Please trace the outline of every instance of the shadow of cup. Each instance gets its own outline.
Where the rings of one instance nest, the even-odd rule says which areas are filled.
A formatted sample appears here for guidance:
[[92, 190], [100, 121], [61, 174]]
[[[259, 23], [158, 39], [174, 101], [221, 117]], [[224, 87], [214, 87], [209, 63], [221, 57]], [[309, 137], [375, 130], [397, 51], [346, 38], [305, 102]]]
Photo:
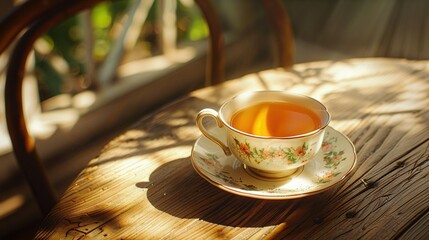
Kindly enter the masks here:
[[179, 218], [192, 219], [198, 219], [217, 224], [236, 227], [261, 227], [278, 225], [285, 222], [296, 209], [303, 203], [311, 203], [314, 197], [308, 197], [303, 199], [285, 200], [263, 200], [244, 197], [231, 194], [213, 186], [198, 175], [194, 170], [190, 158], [183, 158], [166, 163], [162, 165], [151, 174], [149, 182], [142, 182], [136, 183], [137, 188], [147, 188], [147, 196], [151, 204], [159, 210]]

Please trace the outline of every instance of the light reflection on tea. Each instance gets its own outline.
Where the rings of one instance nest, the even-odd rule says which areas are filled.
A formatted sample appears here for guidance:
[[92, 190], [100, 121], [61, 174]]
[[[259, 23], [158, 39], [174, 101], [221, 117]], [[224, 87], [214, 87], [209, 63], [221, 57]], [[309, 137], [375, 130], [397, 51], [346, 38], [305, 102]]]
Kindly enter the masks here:
[[242, 109], [234, 114], [231, 120], [231, 125], [238, 130], [251, 134], [260, 136], [279, 137], [289, 137], [304, 134], [320, 128], [321, 124], [321, 120], [316, 113], [310, 109], [303, 106], [287, 102], [262, 102]]

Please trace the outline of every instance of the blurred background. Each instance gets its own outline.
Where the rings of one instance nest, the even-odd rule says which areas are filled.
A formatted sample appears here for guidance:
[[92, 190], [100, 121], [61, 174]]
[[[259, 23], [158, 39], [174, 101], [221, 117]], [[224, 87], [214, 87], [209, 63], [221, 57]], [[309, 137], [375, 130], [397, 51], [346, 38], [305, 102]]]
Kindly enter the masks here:
[[[92, 158], [96, 157], [102, 146], [133, 122], [191, 90], [204, 86], [208, 28], [203, 16], [192, 0], [119, 0], [103, 2], [89, 11], [68, 19], [48, 32], [36, 42], [28, 64], [28, 70], [24, 80], [25, 112], [31, 134], [36, 136], [38, 148], [48, 172], [50, 180], [54, 182], [56, 191], [60, 195]], [[291, 21], [294, 35], [295, 63], [326, 60], [337, 61], [348, 58], [369, 57], [388, 57], [418, 60], [429, 58], [429, 24], [429, 0], [283, 0]], [[273, 33], [259, 0], [211, 0], [216, 12], [221, 20], [226, 44], [226, 80], [274, 66], [276, 48], [273, 43]], [[10, 239], [32, 236], [42, 217], [19, 170], [14, 158], [4, 118], [4, 93], [5, 71], [10, 53], [10, 49], [0, 56], [0, 238]], [[3, 0], [0, 4], [0, 18], [21, 1]], [[186, 87], [179, 90], [172, 88], [172, 82], [185, 83]]]

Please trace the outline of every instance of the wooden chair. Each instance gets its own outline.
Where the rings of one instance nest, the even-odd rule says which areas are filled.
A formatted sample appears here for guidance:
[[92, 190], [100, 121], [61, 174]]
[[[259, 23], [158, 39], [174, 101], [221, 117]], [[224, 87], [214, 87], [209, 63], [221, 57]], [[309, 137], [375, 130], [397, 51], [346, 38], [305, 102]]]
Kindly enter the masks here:
[[[0, 33], [3, 37], [0, 40], [0, 52], [3, 52], [26, 26], [29, 26], [18, 40], [11, 54], [9, 61], [9, 65], [7, 71], [5, 91], [6, 120], [15, 155], [19, 165], [27, 180], [43, 214], [47, 214], [54, 205], [56, 201], [56, 197], [37, 153], [34, 139], [28, 132], [27, 125], [24, 118], [22, 95], [22, 86], [26, 60], [36, 39], [48, 30], [63, 20], [83, 10], [91, 8], [102, 0], [86, 0], [84, 1], [45, 1], [41, 2], [33, 1], [27, 1], [13, 10], [3, 20], [0, 24]], [[207, 21], [210, 35], [210, 46], [208, 66], [207, 68], [208, 76], [212, 82], [220, 82], [223, 77], [223, 41], [221, 27], [216, 15], [207, 1], [196, 1]]]
[[264, 10], [265, 8], [267, 18], [272, 27], [276, 40], [277, 52], [276, 50], [277, 55], [275, 55], [277, 58], [277, 67], [287, 68], [293, 65], [294, 54], [293, 49], [294, 45], [292, 28], [288, 14], [281, 0], [263, 0]]
[[[69, 0], [49, 0], [47, 1], [27, 1], [17, 7], [1, 20], [0, 25], [0, 55], [15, 40], [17, 40], [10, 57], [6, 75], [5, 96], [6, 116], [7, 124], [13, 148], [18, 164], [25, 176], [39, 206], [43, 214], [47, 214], [54, 205], [57, 199], [40, 160], [36, 149], [35, 140], [28, 132], [27, 125], [24, 117], [22, 95], [22, 86], [26, 61], [36, 39], [63, 20], [83, 10], [89, 9], [104, 0], [85, 0], [79, 1]], [[222, 82], [224, 73], [224, 45], [221, 26], [220, 22], [209, 1], [205, 0], [195, 0], [207, 22], [209, 30], [209, 51], [207, 65], [207, 77], [213, 85]], [[292, 37], [289, 21], [280, 0], [263, 0], [264, 6], [277, 35], [277, 40], [279, 48], [278, 66], [285, 67], [292, 65]], [[21, 37], [17, 37], [22, 32]]]

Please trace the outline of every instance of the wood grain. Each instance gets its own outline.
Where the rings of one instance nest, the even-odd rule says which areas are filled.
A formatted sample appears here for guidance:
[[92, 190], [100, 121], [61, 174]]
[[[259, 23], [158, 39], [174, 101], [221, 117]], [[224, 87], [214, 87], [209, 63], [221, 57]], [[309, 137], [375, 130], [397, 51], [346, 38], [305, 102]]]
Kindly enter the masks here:
[[[41, 225], [36, 238], [71, 239], [252, 239], [427, 239], [429, 233], [427, 229], [429, 210], [429, 95], [429, 62], [416, 62], [394, 59], [352, 59], [333, 62], [328, 61], [296, 65], [288, 71], [278, 69], [263, 71], [215, 86], [199, 90], [175, 102], [144, 118], [126, 132], [109, 143], [78, 177]], [[358, 156], [358, 163], [352, 174], [337, 186], [319, 194], [299, 199], [278, 201], [260, 200], [237, 196], [223, 191], [209, 184], [194, 171], [190, 162], [190, 155], [193, 143], [200, 134], [195, 125], [194, 119], [197, 112], [206, 107], [217, 109], [221, 103], [240, 92], [261, 89], [284, 89], [312, 96], [326, 104], [333, 117], [331, 126], [347, 135], [355, 144]]]

